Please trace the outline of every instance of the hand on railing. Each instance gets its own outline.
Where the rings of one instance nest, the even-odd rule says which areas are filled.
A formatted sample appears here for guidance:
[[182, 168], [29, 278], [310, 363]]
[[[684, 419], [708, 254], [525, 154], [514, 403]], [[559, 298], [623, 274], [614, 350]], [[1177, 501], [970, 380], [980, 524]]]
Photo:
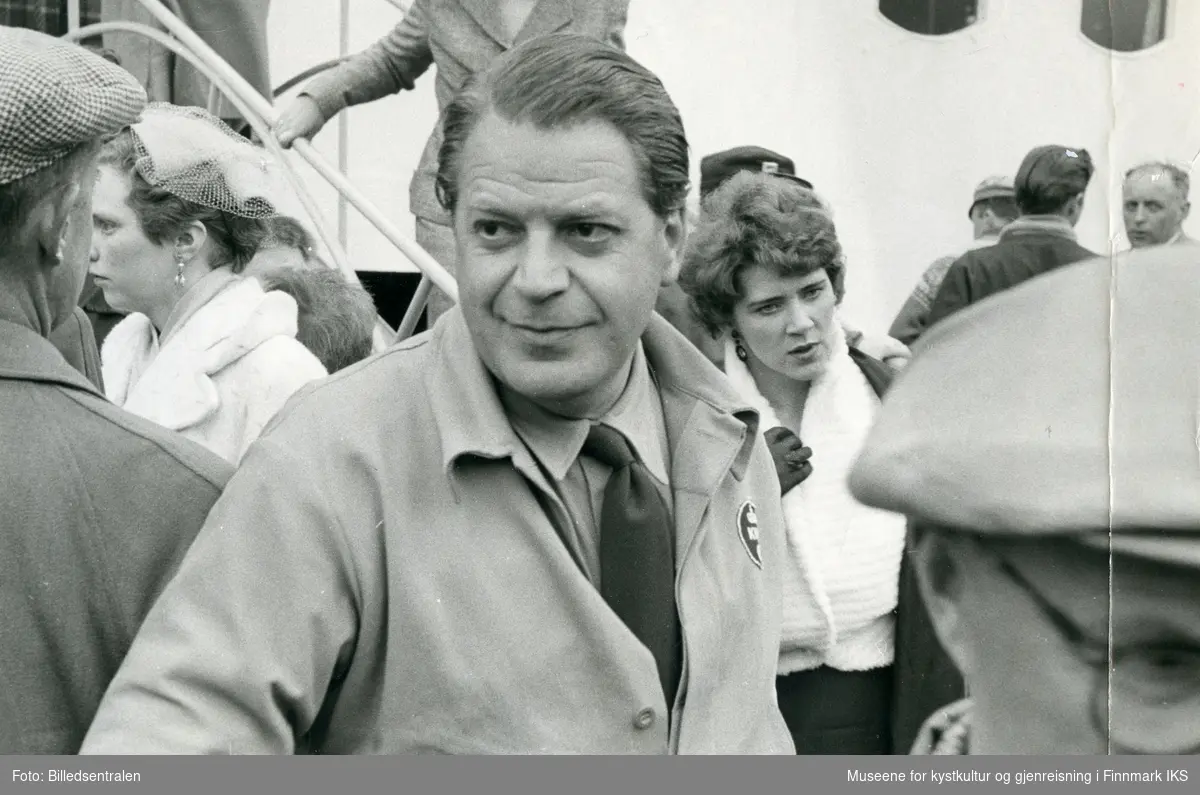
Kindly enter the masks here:
[[279, 143], [287, 149], [298, 137], [309, 140], [321, 130], [326, 121], [316, 102], [308, 96], [301, 95], [292, 100], [281, 112], [273, 130]]

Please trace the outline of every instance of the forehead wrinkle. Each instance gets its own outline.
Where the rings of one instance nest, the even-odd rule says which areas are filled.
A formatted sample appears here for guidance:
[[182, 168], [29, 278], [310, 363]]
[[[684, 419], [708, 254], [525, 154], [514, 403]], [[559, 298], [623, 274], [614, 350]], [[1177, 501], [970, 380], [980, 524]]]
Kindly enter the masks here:
[[[587, 184], [604, 178], [590, 178], [578, 181], [549, 183], [558, 189], [549, 196], [540, 196], [535, 185], [547, 183], [522, 180], [525, 185], [517, 185], [483, 176], [472, 178], [467, 187], [467, 207], [479, 211], [510, 212], [514, 210], [527, 212], [536, 210], [556, 218], [616, 212], [613, 201], [614, 192], [611, 188], [597, 186], [593, 187]], [[572, 192], [572, 187], [587, 191], [581, 195], [571, 195], [564, 200], [561, 193]]]

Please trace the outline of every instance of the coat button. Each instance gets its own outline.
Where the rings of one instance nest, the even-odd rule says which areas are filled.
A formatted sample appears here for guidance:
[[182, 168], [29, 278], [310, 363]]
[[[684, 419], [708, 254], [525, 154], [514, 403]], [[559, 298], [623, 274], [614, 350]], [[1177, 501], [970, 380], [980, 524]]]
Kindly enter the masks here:
[[633, 723], [635, 727], [640, 730], [644, 730], [649, 728], [655, 723], [655, 711], [648, 707], [641, 710], [635, 715]]

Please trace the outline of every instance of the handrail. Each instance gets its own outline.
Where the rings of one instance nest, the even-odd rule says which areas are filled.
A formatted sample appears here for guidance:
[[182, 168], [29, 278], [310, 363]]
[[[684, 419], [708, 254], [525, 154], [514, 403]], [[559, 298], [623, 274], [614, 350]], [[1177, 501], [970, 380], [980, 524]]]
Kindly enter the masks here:
[[271, 135], [262, 135], [269, 132], [263, 123], [239, 97], [229, 92], [224, 80], [218, 75], [214, 74], [179, 42], [156, 29], [139, 23], [116, 21], [81, 27], [63, 36], [70, 41], [111, 32], [123, 32], [141, 35], [157, 43], [192, 64], [211, 81], [214, 87], [225, 93], [237, 109], [247, 120], [263, 140], [264, 144], [279, 161], [285, 174], [328, 248], [337, 268], [350, 278], [357, 281], [357, 275], [350, 264], [347, 256], [330, 233], [322, 215], [302, 183], [296, 175], [278, 142]]
[[[328, 248], [337, 270], [354, 283], [361, 283], [357, 275], [335, 237], [330, 234], [326, 221], [303, 183], [296, 174], [282, 148], [262, 119], [257, 117], [243, 100], [233, 92], [220, 75], [215, 74], [193, 53], [176, 40], [154, 28], [137, 23], [117, 21], [86, 26], [69, 32], [63, 37], [68, 40], [76, 40], [109, 32], [126, 32], [144, 36], [189, 62], [227, 96], [235, 107], [259, 135], [267, 149], [278, 159], [285, 175]], [[376, 352], [385, 348], [397, 340], [394, 330], [378, 315], [372, 344]]]
[[[458, 293], [456, 281], [438, 262], [421, 247], [404, 236], [368, 198], [364, 195], [342, 174], [334, 168], [304, 139], [293, 142], [293, 149], [323, 177], [337, 189], [394, 245], [437, 286], [453, 300], [457, 301]], [[275, 108], [193, 31], [158, 0], [139, 0], [140, 4], [207, 67], [206, 76], [214, 72], [227, 87], [226, 94], [232, 99], [237, 98], [249, 106], [268, 127], [273, 126], [278, 117]], [[259, 136], [278, 145], [273, 132], [269, 129]], [[253, 115], [238, 108], [246, 116]]]
[[273, 89], [273, 96], [277, 98], [309, 79], [327, 70], [342, 64], [348, 58], [340, 57], [319, 63], [299, 73]]

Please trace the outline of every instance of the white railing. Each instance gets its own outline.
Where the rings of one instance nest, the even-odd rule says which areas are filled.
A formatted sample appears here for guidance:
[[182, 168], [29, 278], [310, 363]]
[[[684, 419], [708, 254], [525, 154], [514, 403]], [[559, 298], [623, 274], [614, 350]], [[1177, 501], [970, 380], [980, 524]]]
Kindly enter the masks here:
[[[79, 40], [109, 32], [126, 32], [142, 36], [156, 42], [196, 68], [243, 116], [267, 149], [279, 160], [331, 256], [334, 266], [351, 279], [358, 280], [338, 236], [333, 233], [311, 194], [297, 174], [272, 130], [278, 115], [270, 100], [264, 97], [192, 30], [158, 0], [138, 1], [170, 35], [147, 25], [128, 22], [107, 22], [80, 28], [73, 26], [66, 38]], [[328, 182], [422, 272], [421, 282], [397, 333], [399, 340], [412, 334], [433, 284], [457, 301], [457, 286], [453, 277], [425, 250], [402, 234], [373, 203], [306, 141], [301, 139], [293, 143], [293, 150]], [[72, 4], [78, 22], [78, 0]]]

